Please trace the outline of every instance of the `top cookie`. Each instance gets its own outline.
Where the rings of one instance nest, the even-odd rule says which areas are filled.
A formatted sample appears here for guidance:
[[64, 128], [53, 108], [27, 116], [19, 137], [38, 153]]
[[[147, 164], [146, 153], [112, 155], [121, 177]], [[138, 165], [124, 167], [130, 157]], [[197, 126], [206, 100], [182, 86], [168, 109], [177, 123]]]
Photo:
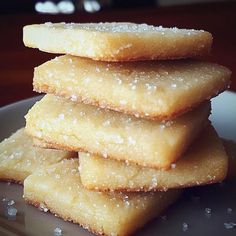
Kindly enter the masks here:
[[28, 25], [23, 28], [23, 41], [26, 46], [36, 48], [46, 52], [68, 54], [78, 56], [91, 58], [96, 60], [109, 61], [131, 61], [165, 59], [173, 59], [199, 57], [208, 54], [210, 50], [212, 42], [212, 35], [208, 32], [201, 30], [170, 28], [164, 28], [161, 26], [156, 27], [151, 25], [119, 22], [121, 23], [114, 22], [112, 23], [88, 23], [84, 24], [68, 23], [51, 23]]

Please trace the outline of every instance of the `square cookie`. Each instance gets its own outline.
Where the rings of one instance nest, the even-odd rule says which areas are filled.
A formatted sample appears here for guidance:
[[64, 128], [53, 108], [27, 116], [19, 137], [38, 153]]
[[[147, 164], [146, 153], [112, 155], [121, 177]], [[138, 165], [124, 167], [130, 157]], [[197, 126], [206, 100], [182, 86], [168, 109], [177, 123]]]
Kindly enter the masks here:
[[175, 201], [180, 194], [180, 190], [171, 190], [166, 192], [148, 193], [134, 193], [130, 194], [122, 193], [104, 193], [87, 190], [82, 186], [78, 169], [80, 163], [75, 159], [66, 160], [37, 172], [29, 176], [24, 183], [24, 197], [27, 202], [34, 205], [48, 210], [65, 220], [71, 221], [79, 224], [83, 227], [96, 234], [113, 236], [116, 235], [129, 235], [144, 225], [150, 220], [160, 215], [162, 211]]
[[33, 83], [34, 90], [38, 92], [49, 93], [69, 99], [75, 102], [81, 102], [121, 112], [148, 119], [157, 120], [171, 120], [180, 115], [196, 107], [202, 102], [211, 98], [226, 89], [230, 82], [230, 78], [231, 72], [225, 67], [212, 63], [189, 60], [167, 61], [108, 63], [66, 55], [58, 57], [43, 64], [35, 68]]
[[167, 59], [193, 57], [199, 57], [208, 54], [211, 48], [212, 40], [212, 35], [208, 32], [201, 30], [189, 30], [185, 29], [156, 27], [151, 25], [130, 23], [126, 22], [100, 23], [72, 23], [68, 24], [64, 23], [52, 23], [48, 22], [44, 24], [27, 25], [23, 29], [23, 41], [26, 46], [40, 49], [42, 51], [60, 54], [69, 54], [77, 56], [91, 58], [96, 60], [109, 61], [151, 60], [158, 59]]
[[57, 150], [44, 149], [37, 147], [33, 146], [33, 140], [25, 132], [24, 128], [22, 128], [0, 143], [0, 180], [10, 181], [19, 183], [23, 183], [24, 179], [38, 169], [42, 169], [52, 164], [59, 162], [64, 159], [76, 157], [76, 153], [72, 152]]
[[143, 191], [164, 190], [172, 188], [183, 188], [214, 183], [223, 181], [227, 174], [228, 168], [228, 157], [225, 152], [221, 141], [213, 127], [210, 125], [204, 129], [198, 139], [197, 138], [190, 147], [177, 162], [171, 165], [172, 168], [168, 170], [158, 170], [150, 168], [141, 167], [137, 165], [129, 164], [128, 165], [124, 162], [106, 159], [100, 156], [79, 152], [81, 182], [87, 189], [95, 189], [101, 191], [115, 190], [136, 191]]
[[189, 146], [207, 122], [210, 110], [210, 103], [206, 102], [194, 110], [183, 115], [171, 121], [165, 122], [152, 121], [144, 119], [139, 119], [128, 115], [83, 104], [77, 104], [71, 101], [51, 95], [46, 95], [43, 99], [35, 104], [30, 110], [26, 116], [26, 131], [33, 137], [48, 143], [55, 148], [76, 151], [84, 151], [105, 156], [113, 159], [124, 160], [141, 165], [158, 168], [170, 168], [171, 163], [175, 162]]

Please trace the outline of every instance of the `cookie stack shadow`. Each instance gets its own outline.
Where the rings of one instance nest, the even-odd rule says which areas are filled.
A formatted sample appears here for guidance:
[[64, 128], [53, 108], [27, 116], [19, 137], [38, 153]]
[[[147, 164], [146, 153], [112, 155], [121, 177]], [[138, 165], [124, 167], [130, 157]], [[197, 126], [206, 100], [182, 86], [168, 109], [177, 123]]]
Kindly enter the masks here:
[[33, 83], [34, 91], [48, 93], [32, 107], [26, 116], [26, 131], [33, 139], [36, 146], [78, 152], [80, 157], [66, 160], [34, 173], [24, 181], [24, 196], [27, 202], [36, 205], [43, 205], [56, 215], [79, 224], [97, 234], [114, 235], [128, 235], [144, 225], [149, 220], [161, 214], [164, 209], [177, 199], [183, 188], [220, 182], [226, 177], [228, 165], [228, 159], [218, 135], [208, 120], [211, 110], [210, 99], [227, 88], [230, 78], [230, 71], [224, 67], [212, 63], [191, 59], [203, 57], [209, 53], [212, 41], [211, 34], [205, 31], [173, 29], [126, 23], [74, 24], [54, 24], [48, 23], [41, 25], [33, 25], [24, 27], [24, 42], [26, 46], [35, 47], [47, 52], [67, 54], [51, 60], [35, 68]]

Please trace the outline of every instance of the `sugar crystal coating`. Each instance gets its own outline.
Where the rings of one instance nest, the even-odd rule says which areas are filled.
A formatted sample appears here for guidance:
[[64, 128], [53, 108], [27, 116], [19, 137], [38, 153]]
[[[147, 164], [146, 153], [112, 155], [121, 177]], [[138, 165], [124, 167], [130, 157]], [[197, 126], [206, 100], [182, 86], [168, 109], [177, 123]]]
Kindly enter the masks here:
[[9, 206], [11, 206], [15, 204], [15, 201], [12, 199], [8, 201], [7, 204]]
[[210, 33], [201, 30], [170, 28], [165, 28], [161, 26], [155, 26], [144, 24], [137, 24], [125, 22], [101, 23], [87, 23], [79, 24], [62, 22], [54, 24], [49, 23], [43, 24], [25, 26], [23, 30], [23, 40], [26, 46], [39, 48], [40, 50], [55, 53], [61, 53], [92, 58], [97, 60], [114, 61], [145, 60], [181, 58], [201, 56], [209, 53], [212, 42], [212, 37]]
[[[209, 126], [205, 127], [204, 131], [194, 143], [176, 164], [172, 164], [170, 169], [166, 170], [160, 170], [153, 168], [142, 167], [135, 165], [127, 160], [125, 162], [113, 160], [105, 159], [101, 156], [93, 154], [90, 154], [90, 158], [87, 158], [86, 153], [81, 152], [79, 153], [81, 170], [81, 180], [84, 186], [91, 190], [95, 188], [102, 191], [113, 190], [140, 191], [163, 190], [170, 188], [184, 188], [198, 185], [202, 185], [221, 181], [224, 179], [228, 169], [228, 158], [218, 136], [213, 127]], [[198, 197], [194, 195], [193, 200], [197, 202]], [[134, 148], [136, 146], [130, 146]]]
[[[0, 143], [0, 178], [4, 180], [4, 179], [17, 182], [22, 183], [27, 176], [36, 170], [44, 167], [51, 164], [56, 163], [65, 158], [69, 158], [76, 155], [76, 153], [69, 152], [65, 151], [52, 150], [39, 148], [34, 146], [32, 138], [28, 136], [25, 132], [24, 127], [16, 132], [10, 137], [6, 139]], [[39, 130], [37, 133], [39, 138], [43, 134]], [[42, 127], [47, 127], [47, 123], [43, 122]]]
[[15, 207], [11, 206], [7, 208], [7, 212], [10, 217], [13, 217], [17, 215], [17, 209]]
[[183, 222], [182, 225], [182, 229], [185, 233], [189, 228], [189, 225], [185, 222]]
[[[66, 55], [60, 57], [56, 60], [49, 61], [36, 68], [34, 74], [34, 90], [40, 92], [52, 93], [69, 99], [78, 103], [82, 102], [130, 114], [147, 119], [162, 120], [172, 120], [174, 116], [179, 115], [198, 105], [203, 101], [210, 98], [225, 89], [229, 83], [230, 71], [223, 67], [215, 64], [190, 60], [143, 62], [110, 63], [90, 60], [85, 58], [77, 58]], [[75, 66], [73, 75], [70, 74], [72, 69], [70, 63], [68, 63], [68, 58], [73, 58], [73, 63]], [[54, 74], [52, 78], [48, 78], [46, 70]], [[95, 68], [99, 68], [99, 74]], [[105, 70], [109, 67], [109, 73]], [[102, 84], [100, 81], [102, 77]]]
[[62, 235], [62, 229], [60, 227], [56, 227], [54, 230], [54, 236], [58, 236]]
[[[145, 193], [135, 193], [109, 192], [105, 193], [96, 191], [90, 191], [83, 187], [80, 180], [80, 176], [78, 171], [79, 161], [76, 159], [70, 159], [36, 172], [28, 177], [25, 181], [25, 185], [24, 192], [25, 200], [31, 203], [36, 202], [45, 204], [47, 208], [58, 216], [68, 220], [73, 220], [73, 222], [81, 224], [84, 228], [100, 234], [111, 235], [129, 235], [142, 226], [150, 219], [160, 214], [164, 208], [176, 199], [179, 192], [178, 190], [169, 191], [164, 193], [160, 192], [147, 194]], [[63, 176], [63, 181], [56, 178], [56, 174]], [[57, 232], [61, 233], [60, 226]], [[67, 190], [70, 186], [70, 191]]]
[[212, 209], [210, 208], [205, 208], [205, 216], [208, 218], [210, 218], [212, 213]]
[[[82, 29], [87, 31], [92, 30], [104, 32], [121, 33], [141, 33], [149, 31], [159, 32], [164, 33], [164, 34], [169, 32], [176, 33], [182, 32], [188, 35], [195, 34], [199, 32], [199, 30], [189, 29], [190, 30], [184, 29], [179, 29], [176, 27], [169, 28], [165, 28], [161, 26], [156, 26], [145, 24], [146, 23], [140, 24], [122, 22], [116, 23], [118, 22], [105, 23], [101, 22], [96, 24], [92, 23], [85, 23], [81, 24], [71, 23], [67, 23], [63, 22], [55, 24], [50, 22], [45, 22], [44, 25], [50, 28], [54, 28], [58, 27], [68, 29]], [[205, 32], [202, 30], [200, 30], [200, 32]]]
[[236, 223], [232, 222], [228, 222], [224, 223], [225, 230], [226, 228], [227, 230], [230, 229], [236, 228]]
[[[126, 115], [120, 113], [91, 106], [80, 103], [76, 104], [68, 100], [47, 94], [41, 101], [35, 104], [28, 113], [26, 117], [26, 128], [28, 133], [34, 137], [50, 143], [52, 148], [54, 144], [66, 149], [78, 151], [82, 149], [89, 152], [101, 154], [105, 153], [113, 159], [126, 160], [145, 166], [161, 168], [169, 168], [171, 163], [180, 157], [182, 152], [186, 150], [188, 146], [204, 125], [209, 114], [209, 103], [204, 103], [196, 109], [172, 121], [165, 122], [166, 128], [160, 133], [162, 122], [156, 122], [144, 119], [139, 119], [132, 116]], [[54, 119], [64, 113], [63, 120]], [[38, 131], [42, 132], [44, 137], [38, 135]], [[76, 118], [77, 120], [76, 124], [73, 123]]]
[[3, 199], [2, 197], [2, 202], [4, 203], [9, 201], [8, 198], [4, 197]]

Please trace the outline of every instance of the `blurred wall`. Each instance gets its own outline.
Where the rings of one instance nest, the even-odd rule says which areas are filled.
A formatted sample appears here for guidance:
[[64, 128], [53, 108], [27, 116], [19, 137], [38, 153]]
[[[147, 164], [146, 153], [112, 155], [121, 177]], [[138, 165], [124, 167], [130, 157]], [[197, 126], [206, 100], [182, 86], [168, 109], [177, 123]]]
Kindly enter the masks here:
[[236, 1], [234, 0], [157, 0], [157, 4], [161, 6], [166, 6], [177, 5], [186, 4], [184, 5], [188, 4], [201, 3], [218, 2], [223, 2]]

